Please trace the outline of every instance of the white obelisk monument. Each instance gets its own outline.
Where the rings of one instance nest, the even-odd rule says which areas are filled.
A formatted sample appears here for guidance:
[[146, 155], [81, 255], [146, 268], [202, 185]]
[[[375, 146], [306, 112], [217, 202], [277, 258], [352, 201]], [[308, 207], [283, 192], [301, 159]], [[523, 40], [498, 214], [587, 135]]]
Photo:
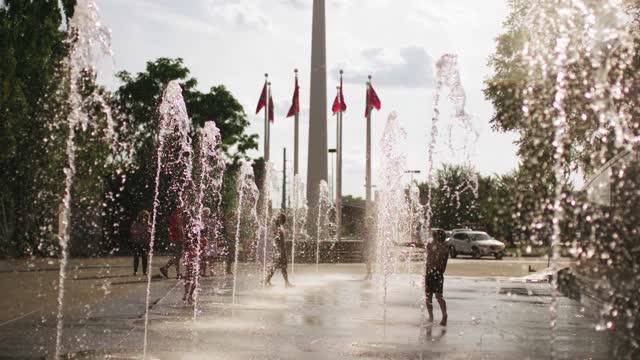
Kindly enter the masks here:
[[[311, 216], [318, 211], [319, 187], [321, 180], [328, 180], [327, 115], [326, 36], [325, 5], [325, 0], [313, 0], [312, 38], [311, 71], [310, 82], [310, 107], [308, 153], [307, 174], [307, 194], [308, 204]], [[311, 220], [309, 224], [315, 224]]]

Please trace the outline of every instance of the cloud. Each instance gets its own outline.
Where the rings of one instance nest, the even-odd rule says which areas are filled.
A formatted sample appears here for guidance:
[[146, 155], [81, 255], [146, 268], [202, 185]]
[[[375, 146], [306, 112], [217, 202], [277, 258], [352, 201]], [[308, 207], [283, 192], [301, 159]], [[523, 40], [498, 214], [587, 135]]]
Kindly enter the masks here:
[[399, 88], [421, 88], [430, 87], [434, 84], [433, 63], [432, 58], [423, 47], [410, 46], [394, 50], [378, 48], [371, 48], [363, 50], [359, 56], [335, 67], [332, 72], [336, 78], [340, 68], [345, 71], [344, 78], [345, 82], [356, 83], [361, 83], [366, 80], [368, 75], [372, 75], [376, 85]]
[[221, 27], [228, 28], [229, 26], [248, 30], [267, 30], [271, 29], [272, 25], [270, 18], [264, 15], [263, 2], [259, 0], [245, 0], [241, 1], [233, 0], [195, 0], [189, 1], [188, 5], [172, 0], [154, 0], [151, 4], [162, 7], [167, 11], [167, 16], [171, 15], [185, 19], [192, 19], [192, 21], [201, 22], [205, 23], [213, 27]]
[[470, 10], [468, 6], [463, 5], [458, 2], [442, 2], [436, 5], [420, 0], [418, 1], [414, 1], [412, 13], [412, 18], [422, 24], [448, 27], [453, 26], [464, 25], [468, 26], [477, 22], [477, 14]]
[[437, 8], [424, 5], [420, 5], [416, 7], [414, 15], [419, 19], [417, 20], [423, 21], [426, 23], [438, 24], [440, 25], [447, 24], [451, 23], [451, 19], [441, 11]]
[[312, 0], [279, 0], [285, 5], [290, 5], [295, 8], [298, 9], [306, 9], [311, 8], [312, 2]]
[[[285, 5], [291, 5], [293, 8], [301, 10], [312, 9], [313, 0], [280, 0], [281, 3]], [[342, 9], [350, 7], [352, 4], [352, 0], [329, 0], [326, 4], [326, 8], [333, 8]]]
[[210, 16], [216, 21], [221, 21], [241, 28], [258, 29], [262, 30], [271, 28], [271, 22], [269, 18], [265, 16], [260, 5], [263, 1], [255, 0], [247, 0], [243, 1], [231, 0], [207, 0], [207, 8]]

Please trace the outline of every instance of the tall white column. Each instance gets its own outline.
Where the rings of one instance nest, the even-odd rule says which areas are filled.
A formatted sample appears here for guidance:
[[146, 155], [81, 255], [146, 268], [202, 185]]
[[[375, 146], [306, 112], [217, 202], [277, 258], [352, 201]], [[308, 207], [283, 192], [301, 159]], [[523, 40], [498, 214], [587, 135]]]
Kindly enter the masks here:
[[[326, 32], [325, 9], [325, 0], [313, 0], [312, 44], [310, 87], [310, 108], [307, 176], [307, 196], [310, 213], [317, 212], [319, 195], [319, 181], [328, 179], [327, 116], [327, 92], [326, 59]], [[311, 220], [309, 224], [315, 224]]]

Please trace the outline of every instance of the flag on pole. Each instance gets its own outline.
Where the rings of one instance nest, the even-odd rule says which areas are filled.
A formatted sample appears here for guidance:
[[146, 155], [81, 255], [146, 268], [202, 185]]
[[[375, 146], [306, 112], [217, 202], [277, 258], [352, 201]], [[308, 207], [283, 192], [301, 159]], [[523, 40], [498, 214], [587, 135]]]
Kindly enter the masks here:
[[332, 106], [332, 110], [333, 114], [334, 115], [339, 112], [341, 108], [339, 94], [337, 94]]
[[296, 76], [295, 83], [295, 87], [293, 96], [292, 100], [292, 104], [286, 117], [290, 117], [294, 116], [299, 113], [300, 109], [299, 100], [299, 91], [298, 80]]
[[340, 83], [339, 92], [336, 97], [333, 104], [332, 109], [334, 115], [338, 112], [344, 112], [347, 110], [347, 106], [344, 100], [343, 89], [343, 81], [341, 76]]
[[258, 104], [257, 103], [256, 114], [258, 114], [261, 110], [261, 109], [265, 107], [267, 103], [267, 82], [265, 81]]
[[273, 101], [270, 91], [269, 93], [269, 99], [268, 114], [268, 118], [269, 122], [273, 123], [274, 121], [274, 108]]
[[373, 84], [369, 84], [367, 88], [366, 103], [365, 112], [365, 116], [366, 118], [369, 114], [370, 109], [374, 109], [379, 110], [381, 109], [381, 102], [379, 98], [372, 85]]

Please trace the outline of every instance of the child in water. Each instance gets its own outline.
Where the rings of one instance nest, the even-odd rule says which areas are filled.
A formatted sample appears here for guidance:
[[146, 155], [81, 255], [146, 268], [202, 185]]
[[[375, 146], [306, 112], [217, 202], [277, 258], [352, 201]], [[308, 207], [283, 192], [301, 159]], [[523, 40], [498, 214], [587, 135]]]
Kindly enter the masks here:
[[287, 266], [287, 258], [285, 242], [285, 233], [284, 226], [286, 222], [286, 214], [280, 213], [275, 223], [274, 236], [273, 240], [275, 245], [274, 251], [272, 259], [273, 262], [265, 280], [265, 286], [272, 286], [271, 279], [277, 269], [281, 270], [286, 286], [291, 288], [292, 284], [288, 281]]

